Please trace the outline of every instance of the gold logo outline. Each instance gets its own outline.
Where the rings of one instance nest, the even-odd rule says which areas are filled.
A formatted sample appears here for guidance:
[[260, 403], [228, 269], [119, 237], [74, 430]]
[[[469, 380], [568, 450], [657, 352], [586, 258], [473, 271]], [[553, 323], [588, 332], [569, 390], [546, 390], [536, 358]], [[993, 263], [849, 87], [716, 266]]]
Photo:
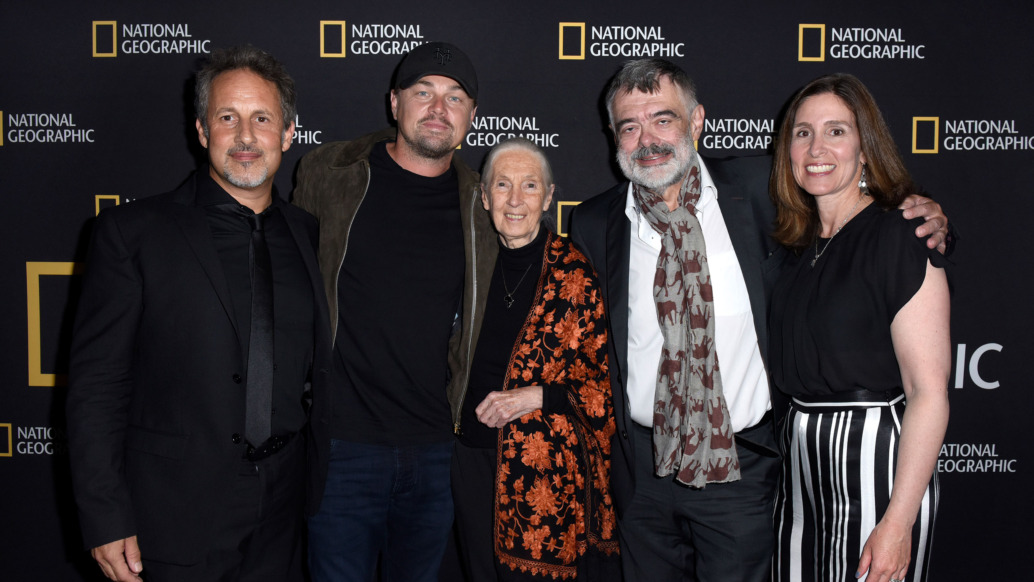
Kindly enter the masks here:
[[557, 204], [557, 234], [565, 237], [569, 235], [563, 228], [562, 215], [563, 217], [563, 208], [567, 206], [578, 206], [582, 201], [559, 201]]
[[[585, 60], [585, 55], [586, 35], [585, 30], [586, 26], [585, 22], [559, 22], [559, 60]], [[580, 53], [577, 55], [565, 55], [564, 50], [564, 28], [575, 28], [579, 29], [580, 39]]]
[[[96, 58], [100, 58], [117, 57], [117, 21], [112, 20], [110, 21], [92, 21], [92, 56]], [[109, 53], [99, 53], [97, 48], [98, 30], [98, 26], [111, 26], [112, 46], [112, 51]]]
[[7, 443], [8, 447], [6, 453], [0, 451], [0, 457], [13, 457], [13, 429], [11, 423], [0, 423], [0, 433], [2, 433], [4, 428], [6, 428], [7, 438]]
[[62, 276], [69, 276], [81, 274], [84, 270], [82, 263], [70, 262], [36, 262], [26, 261], [27, 303], [28, 366], [28, 385], [35, 387], [51, 387], [67, 385], [67, 375], [61, 374], [50, 374], [42, 372], [42, 333], [40, 287], [40, 277], [49, 275]]
[[[346, 20], [320, 20], [320, 58], [346, 58]], [[341, 49], [340, 53], [333, 53], [326, 51], [325, 41], [326, 37], [326, 30], [328, 26], [341, 26]]]
[[[920, 117], [914, 116], [912, 123], [912, 154], [939, 154], [939, 116], [935, 117]], [[917, 134], [919, 122], [933, 122], [934, 129], [933, 149], [917, 149]]]
[[[798, 52], [798, 62], [825, 62], [826, 24], [805, 24], [801, 23], [799, 27]], [[820, 30], [820, 51], [818, 57], [804, 57], [804, 30], [815, 29]]]

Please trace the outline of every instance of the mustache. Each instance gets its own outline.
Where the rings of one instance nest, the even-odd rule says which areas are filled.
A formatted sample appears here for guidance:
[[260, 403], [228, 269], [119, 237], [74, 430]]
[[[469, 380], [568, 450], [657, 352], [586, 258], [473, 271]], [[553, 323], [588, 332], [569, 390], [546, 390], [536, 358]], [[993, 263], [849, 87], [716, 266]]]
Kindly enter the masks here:
[[430, 121], [435, 121], [444, 124], [451, 129], [455, 127], [447, 120], [434, 114], [430, 114], [423, 118], [418, 121], [418, 125]]
[[674, 146], [670, 144], [652, 144], [654, 145], [641, 147], [631, 153], [630, 157], [634, 160], [638, 160], [648, 156], [657, 155], [674, 154], [676, 150]]
[[264, 154], [263, 150], [253, 145], [245, 144], [238, 144], [227, 150], [226, 155], [233, 155], [237, 153], [253, 153], [261, 155]]

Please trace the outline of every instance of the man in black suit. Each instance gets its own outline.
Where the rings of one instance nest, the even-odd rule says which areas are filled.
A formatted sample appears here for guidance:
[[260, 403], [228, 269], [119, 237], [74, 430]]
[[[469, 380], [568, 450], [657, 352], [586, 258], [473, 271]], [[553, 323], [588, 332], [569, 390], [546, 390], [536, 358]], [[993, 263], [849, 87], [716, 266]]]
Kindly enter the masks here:
[[[776, 213], [767, 195], [770, 158], [702, 159], [694, 148], [705, 119], [691, 79], [675, 64], [656, 58], [627, 63], [611, 82], [606, 100], [622, 173], [630, 180], [578, 206], [571, 217], [571, 238], [591, 260], [602, 282], [609, 315], [611, 377], [617, 424], [611, 480], [618, 512], [625, 582], [699, 580], [704, 582], [769, 580], [774, 538], [772, 519], [775, 492], [780, 466], [773, 428], [773, 406], [779, 412], [778, 396], [770, 392], [765, 363], [767, 352], [767, 295], [778, 275], [785, 251], [768, 236]], [[661, 303], [654, 283], [673, 280], [671, 269], [661, 278], [658, 259], [679, 237], [665, 236], [650, 222], [676, 224], [675, 210], [689, 209], [692, 219], [681, 219], [687, 230], [698, 230], [703, 239], [694, 249], [708, 267], [698, 287], [713, 325], [702, 345], [716, 346], [717, 362], [700, 383], [717, 404], [704, 427], [721, 455], [734, 451], [731, 463], [723, 456], [691, 487], [682, 479], [684, 466], [671, 468], [664, 455], [655, 455], [656, 424], [664, 422], [673, 399], [662, 398], [659, 386], [698, 364], [671, 357], [667, 335], [680, 333], [678, 326], [696, 327], [687, 315], [686, 323], [667, 327], [657, 319]], [[946, 220], [935, 203], [913, 208], [908, 215], [929, 217], [917, 236], [933, 233], [931, 245], [944, 241]], [[692, 287], [691, 278], [676, 277], [679, 286]], [[695, 449], [696, 441], [686, 440], [685, 450]], [[711, 372], [721, 381], [711, 385]], [[691, 435], [698, 426], [683, 427]], [[714, 420], [727, 419], [721, 427]]]
[[282, 201], [273, 187], [273, 177], [294, 136], [295, 86], [283, 66], [270, 55], [251, 46], [217, 51], [197, 76], [195, 124], [210, 165], [195, 172], [176, 190], [104, 211], [95, 225], [73, 339], [68, 414], [73, 480], [85, 542], [107, 577], [116, 580], [167, 580], [302, 580], [301, 532], [305, 494], [306, 428], [311, 406], [321, 406], [330, 347], [327, 309], [315, 255], [318, 226], [311, 215]]

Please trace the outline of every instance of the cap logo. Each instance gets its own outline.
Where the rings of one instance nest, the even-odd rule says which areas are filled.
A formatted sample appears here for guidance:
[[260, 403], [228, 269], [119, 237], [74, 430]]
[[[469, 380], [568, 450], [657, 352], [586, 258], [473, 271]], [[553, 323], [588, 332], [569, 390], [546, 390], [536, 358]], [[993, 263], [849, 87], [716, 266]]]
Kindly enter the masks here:
[[451, 61], [452, 56], [451, 54], [451, 50], [447, 49], [443, 50], [442, 48], [436, 48], [436, 51], [434, 57], [436, 61], [439, 65], [444, 65]]

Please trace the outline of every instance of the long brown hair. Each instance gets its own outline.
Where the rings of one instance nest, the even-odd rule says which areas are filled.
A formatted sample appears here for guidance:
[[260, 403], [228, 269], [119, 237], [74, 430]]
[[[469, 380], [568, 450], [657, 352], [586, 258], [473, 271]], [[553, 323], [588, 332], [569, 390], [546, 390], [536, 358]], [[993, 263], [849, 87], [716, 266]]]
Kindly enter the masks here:
[[790, 149], [797, 114], [803, 102], [813, 96], [829, 93], [839, 98], [854, 115], [860, 138], [861, 149], [867, 161], [866, 170], [868, 190], [875, 204], [886, 209], [897, 207], [907, 195], [916, 190], [908, 172], [905, 168], [885, 121], [871, 94], [861, 81], [852, 75], [843, 72], [823, 76], [810, 82], [794, 96], [782, 121], [777, 139], [770, 184], [770, 194], [777, 208], [776, 228], [773, 236], [780, 243], [793, 248], [801, 248], [811, 244], [818, 230], [819, 221], [814, 198], [800, 187], [793, 176]]

